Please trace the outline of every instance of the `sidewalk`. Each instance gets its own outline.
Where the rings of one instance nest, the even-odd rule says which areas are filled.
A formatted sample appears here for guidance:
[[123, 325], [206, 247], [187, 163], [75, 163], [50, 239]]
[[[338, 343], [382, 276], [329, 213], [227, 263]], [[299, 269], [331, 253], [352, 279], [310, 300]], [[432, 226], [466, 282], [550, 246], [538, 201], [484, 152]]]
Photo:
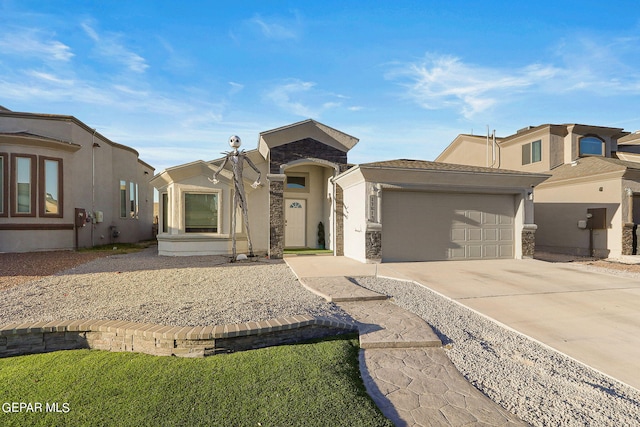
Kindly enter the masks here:
[[344, 276], [375, 276], [377, 266], [364, 264], [341, 257], [332, 257], [331, 262], [311, 256], [284, 259], [302, 284], [311, 291], [338, 305], [352, 316], [359, 323], [360, 343], [360, 369], [367, 391], [384, 414], [397, 426], [457, 426], [468, 425], [507, 426], [528, 425], [500, 407], [468, 383], [449, 360], [441, 346], [441, 342], [428, 324], [419, 317], [393, 304], [384, 296], [358, 286]]

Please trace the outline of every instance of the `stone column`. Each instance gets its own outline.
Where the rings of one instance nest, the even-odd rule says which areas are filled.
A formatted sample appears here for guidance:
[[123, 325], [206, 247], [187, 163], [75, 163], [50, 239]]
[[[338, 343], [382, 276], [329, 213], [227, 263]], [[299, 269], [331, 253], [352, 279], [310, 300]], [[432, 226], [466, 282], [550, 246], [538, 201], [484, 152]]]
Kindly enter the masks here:
[[633, 221], [628, 223], [624, 223], [622, 227], [622, 255], [634, 255], [634, 245], [635, 235], [634, 225]]
[[535, 251], [535, 233], [537, 229], [537, 224], [524, 224], [522, 232], [522, 258], [533, 258]]
[[284, 211], [284, 182], [287, 176], [283, 174], [270, 174], [266, 177], [269, 181], [269, 195], [270, 219], [269, 257], [273, 259], [279, 259], [283, 257], [284, 241], [284, 228], [285, 224]]
[[334, 217], [335, 217], [335, 246], [335, 256], [344, 256], [344, 200], [343, 189], [339, 185], [335, 185], [335, 209], [336, 209]]
[[372, 224], [368, 225], [366, 233], [365, 254], [367, 262], [376, 263], [381, 262], [382, 254], [382, 233], [381, 228], [379, 224]]

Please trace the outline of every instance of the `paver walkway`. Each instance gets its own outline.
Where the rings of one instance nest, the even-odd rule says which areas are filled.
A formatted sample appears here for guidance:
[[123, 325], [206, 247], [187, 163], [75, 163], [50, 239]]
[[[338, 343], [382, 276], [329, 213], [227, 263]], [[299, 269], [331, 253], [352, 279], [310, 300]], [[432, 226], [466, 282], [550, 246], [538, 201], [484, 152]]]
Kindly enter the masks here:
[[500, 407], [466, 381], [445, 354], [440, 341], [429, 325], [421, 318], [399, 307], [387, 300], [386, 296], [362, 288], [343, 276], [326, 277], [299, 277], [300, 282], [311, 291], [338, 305], [351, 315], [359, 324], [360, 342], [360, 366], [362, 377], [368, 392], [385, 416], [397, 426], [462, 426], [473, 425], [496, 426], [523, 426], [528, 425]]

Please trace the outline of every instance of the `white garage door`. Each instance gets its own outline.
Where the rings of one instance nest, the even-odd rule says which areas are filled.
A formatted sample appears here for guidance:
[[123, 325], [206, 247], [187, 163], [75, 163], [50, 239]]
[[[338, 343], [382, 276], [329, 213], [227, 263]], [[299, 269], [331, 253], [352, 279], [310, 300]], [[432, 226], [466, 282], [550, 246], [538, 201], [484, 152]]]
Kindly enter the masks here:
[[514, 258], [514, 222], [515, 200], [513, 195], [478, 194], [454, 194], [427, 192], [384, 191], [382, 198], [382, 261], [418, 261]]

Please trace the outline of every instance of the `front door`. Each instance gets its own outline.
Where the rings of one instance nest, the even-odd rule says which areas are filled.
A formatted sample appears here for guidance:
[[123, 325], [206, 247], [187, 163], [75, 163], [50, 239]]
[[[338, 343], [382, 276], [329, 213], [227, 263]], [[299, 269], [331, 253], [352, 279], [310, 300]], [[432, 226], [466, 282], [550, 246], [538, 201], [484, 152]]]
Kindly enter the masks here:
[[305, 234], [306, 228], [306, 200], [302, 199], [285, 199], [285, 247], [306, 247], [306, 242]]

